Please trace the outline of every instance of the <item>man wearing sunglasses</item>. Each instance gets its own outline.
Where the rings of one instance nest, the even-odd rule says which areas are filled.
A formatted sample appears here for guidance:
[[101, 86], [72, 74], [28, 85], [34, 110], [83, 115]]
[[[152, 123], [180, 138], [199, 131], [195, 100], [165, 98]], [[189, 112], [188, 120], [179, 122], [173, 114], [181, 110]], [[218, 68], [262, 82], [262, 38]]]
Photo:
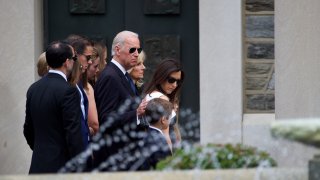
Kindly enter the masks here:
[[[78, 81], [74, 82], [71, 82], [71, 84], [75, 84], [78, 89], [81, 99], [80, 108], [81, 106], [82, 114], [82, 118], [81, 120], [82, 124], [82, 128], [83, 140], [86, 148], [88, 146], [91, 139], [90, 138], [90, 134], [88, 122], [89, 106], [89, 100], [85, 92], [85, 89], [88, 89], [88, 85], [87, 70], [89, 64], [92, 64], [91, 56], [93, 52], [93, 45], [92, 41], [88, 38], [83, 36], [72, 34], [67, 37], [66, 42], [67, 42], [72, 45], [77, 55], [78, 61], [80, 65], [80, 74], [77, 73], [71, 74], [78, 77], [74, 77], [70, 78]], [[74, 68], [78, 68], [76, 65]], [[78, 72], [78, 69], [74, 70]]]
[[[114, 135], [117, 130], [123, 131], [123, 127], [128, 126], [133, 129], [123, 133], [129, 139], [128, 142], [122, 142], [121, 141], [112, 142], [111, 146], [103, 148], [97, 153], [96, 164], [99, 165], [101, 161], [104, 161], [113, 154], [117, 152], [124, 147], [135, 140], [129, 136], [131, 132], [137, 130], [136, 124], [138, 115], [139, 117], [143, 112], [133, 108], [131, 106], [119, 115], [118, 110], [124, 103], [128, 99], [132, 99], [137, 97], [136, 89], [131, 86], [133, 82], [127, 71], [136, 65], [138, 56], [141, 51], [140, 41], [136, 33], [129, 31], [123, 31], [118, 33], [114, 39], [112, 45], [112, 55], [113, 57], [111, 61], [102, 72], [95, 86], [95, 96], [98, 113], [100, 127], [104, 126], [104, 122], [108, 128], [104, 130], [106, 134], [111, 136], [111, 139], [115, 139], [119, 138]], [[111, 121], [107, 118], [111, 115], [117, 113], [117, 117], [115, 121]], [[145, 107], [147, 103], [143, 102], [138, 107]]]
[[75, 60], [77, 60], [72, 47], [66, 43], [60, 42], [53, 42], [48, 47], [46, 51], [46, 60], [50, 69], [47, 75], [30, 86], [27, 93], [26, 112], [23, 132], [28, 144], [33, 151], [29, 173], [56, 173], [69, 160], [84, 150], [84, 145], [82, 140], [80, 116], [81, 116], [80, 102], [80, 98], [76, 87], [71, 86], [67, 81], [67, 77], [71, 71]]

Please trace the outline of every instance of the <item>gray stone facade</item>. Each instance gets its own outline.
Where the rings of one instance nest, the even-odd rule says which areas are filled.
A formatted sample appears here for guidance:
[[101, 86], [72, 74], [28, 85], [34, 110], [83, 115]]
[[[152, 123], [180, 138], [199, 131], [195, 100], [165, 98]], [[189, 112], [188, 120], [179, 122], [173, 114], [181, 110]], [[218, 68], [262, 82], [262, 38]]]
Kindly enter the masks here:
[[274, 11], [274, 0], [246, 0], [246, 2], [245, 7], [246, 11], [252, 12], [269, 11]]
[[244, 61], [244, 100], [244, 113], [273, 113], [275, 109], [275, 97], [274, 93], [275, 89], [274, 76], [274, 61], [275, 57], [274, 46], [274, 0], [245, 0], [245, 25], [244, 30], [245, 34], [244, 41], [244, 51], [245, 56]]

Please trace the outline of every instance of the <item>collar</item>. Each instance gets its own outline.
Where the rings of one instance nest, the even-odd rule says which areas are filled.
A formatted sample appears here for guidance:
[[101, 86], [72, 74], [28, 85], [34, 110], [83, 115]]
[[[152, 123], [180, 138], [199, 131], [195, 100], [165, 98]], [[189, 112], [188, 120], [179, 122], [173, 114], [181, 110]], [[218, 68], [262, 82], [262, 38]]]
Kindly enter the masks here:
[[159, 129], [151, 125], [149, 125], [149, 128], [154, 129], [158, 131], [163, 135], [163, 132]]
[[49, 73], [53, 73], [61, 75], [61, 76], [67, 81], [66, 75], [61, 71], [57, 70], [53, 70], [51, 69], [50, 68]]
[[115, 64], [122, 72], [124, 75], [126, 72], [126, 71], [124, 67], [118, 62], [116, 60], [112, 59], [111, 62]]

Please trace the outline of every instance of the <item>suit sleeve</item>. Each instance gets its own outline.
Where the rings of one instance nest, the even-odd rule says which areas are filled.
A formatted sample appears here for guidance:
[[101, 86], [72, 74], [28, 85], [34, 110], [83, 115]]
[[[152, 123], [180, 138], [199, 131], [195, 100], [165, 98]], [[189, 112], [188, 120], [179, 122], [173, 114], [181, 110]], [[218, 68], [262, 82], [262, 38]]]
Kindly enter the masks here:
[[81, 117], [80, 100], [80, 96], [76, 87], [70, 87], [66, 92], [63, 99], [62, 106], [62, 110], [63, 126], [66, 136], [66, 140], [69, 152], [72, 158], [78, 154], [84, 150], [84, 144], [82, 139], [81, 128]]
[[[95, 94], [95, 96], [98, 107], [97, 107], [99, 115], [99, 122], [100, 126], [105, 122], [107, 121], [108, 116], [118, 114], [117, 112], [119, 108], [124, 102], [125, 101], [119, 101], [119, 99], [125, 99], [122, 97], [121, 91], [118, 87], [120, 82], [117, 82], [116, 79], [109, 77], [105, 77], [102, 81], [100, 85], [96, 90], [98, 93]], [[111, 126], [123, 125], [124, 124], [131, 122], [136, 122], [136, 110], [134, 109], [126, 109], [117, 119]]]
[[32, 119], [30, 113], [30, 102], [31, 94], [28, 90], [26, 104], [25, 118], [25, 122], [23, 128], [23, 132], [27, 142], [31, 149], [33, 150], [34, 144], [34, 131]]

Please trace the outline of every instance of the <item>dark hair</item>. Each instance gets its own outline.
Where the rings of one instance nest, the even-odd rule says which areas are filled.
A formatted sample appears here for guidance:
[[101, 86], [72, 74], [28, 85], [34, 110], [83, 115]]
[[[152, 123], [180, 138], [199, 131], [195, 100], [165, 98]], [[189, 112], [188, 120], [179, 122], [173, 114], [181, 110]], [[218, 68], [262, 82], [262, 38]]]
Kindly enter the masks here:
[[[72, 34], [65, 39], [66, 43], [67, 42], [73, 47], [77, 55], [78, 54], [83, 54], [85, 50], [88, 46], [93, 46], [93, 42], [88, 38], [84, 36]], [[84, 88], [87, 89], [88, 89], [87, 84], [88, 82], [87, 73], [84, 73], [79, 76], [81, 76], [80, 79]], [[74, 74], [73, 72], [72, 75]], [[75, 79], [77, 79], [76, 77]]]
[[72, 71], [71, 73], [68, 77], [68, 81], [71, 85], [75, 87], [78, 83], [80, 79], [81, 72], [80, 71], [80, 65], [79, 61], [75, 61], [73, 65]]
[[168, 120], [172, 112], [173, 106], [169, 101], [159, 98], [155, 98], [151, 100], [150, 100], [147, 105], [145, 110], [145, 114], [147, 119], [150, 124], [154, 124], [158, 122], [162, 116], [166, 118], [167, 118]]
[[[182, 70], [181, 65], [177, 60], [173, 59], [164, 59], [156, 68], [156, 69], [152, 77], [150, 82], [146, 85], [144, 92], [144, 94], [148, 94], [154, 92], [152, 91], [157, 90], [163, 93], [170, 98], [170, 102], [174, 103], [178, 100], [178, 96], [180, 92], [182, 81], [183, 83], [184, 77], [184, 73]], [[181, 83], [179, 83], [177, 87], [171, 94], [167, 94], [162, 90], [161, 85], [161, 84], [165, 82], [170, 75], [172, 73], [177, 72], [181, 70]]]
[[72, 47], [68, 44], [64, 42], [60, 41], [55, 41], [51, 43], [50, 44], [46, 50], [46, 60], [49, 67], [54, 68], [60, 68], [63, 64], [68, 58], [72, 58], [73, 54], [72, 51]]
[[72, 34], [68, 36], [65, 40], [67, 42], [73, 47], [77, 54], [83, 54], [85, 50], [86, 47], [89, 46], [93, 46], [93, 42], [88, 38], [84, 36]]
[[72, 34], [68, 35], [68, 36], [65, 40], [66, 42], [70, 44], [76, 40], [82, 38], [83, 38], [83, 36], [75, 34]]

